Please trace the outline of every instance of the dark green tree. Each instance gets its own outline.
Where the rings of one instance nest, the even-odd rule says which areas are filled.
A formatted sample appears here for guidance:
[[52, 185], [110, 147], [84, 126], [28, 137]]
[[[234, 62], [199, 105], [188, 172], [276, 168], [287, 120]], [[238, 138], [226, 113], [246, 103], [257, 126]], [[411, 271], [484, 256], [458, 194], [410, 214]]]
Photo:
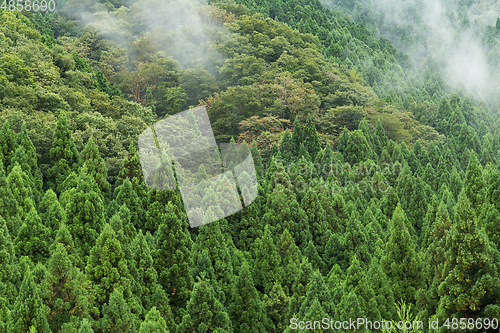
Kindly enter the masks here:
[[467, 167], [466, 176], [463, 187], [465, 193], [470, 201], [471, 206], [476, 212], [480, 212], [481, 205], [485, 202], [486, 189], [486, 185], [485, 181], [483, 177], [483, 169], [479, 163], [476, 154], [472, 153]]
[[271, 328], [272, 323], [267, 316], [264, 306], [254, 285], [249, 266], [245, 261], [241, 268], [240, 273], [236, 280], [234, 291], [234, 295], [228, 309], [229, 315], [232, 321], [233, 327], [238, 327], [239, 330], [246, 332], [269, 332]]
[[49, 187], [56, 191], [59, 195], [61, 192], [58, 188], [58, 184], [61, 184], [71, 172], [76, 170], [80, 162], [80, 157], [73, 139], [71, 131], [68, 126], [67, 118], [65, 113], [61, 112], [59, 115], [57, 124], [53, 134], [52, 147], [50, 150], [50, 158], [52, 166], [48, 171], [48, 175]]
[[500, 281], [498, 277], [498, 270], [493, 258], [493, 250], [486, 235], [478, 225], [476, 215], [464, 190], [459, 196], [455, 216], [454, 223], [446, 240], [446, 249], [445, 262], [443, 270], [443, 282], [439, 285], [438, 292], [440, 298], [437, 314], [440, 319], [458, 316], [462, 317], [473, 318], [483, 315], [487, 306], [497, 304], [500, 296], [499, 291]]
[[384, 251], [384, 255], [381, 260], [381, 264], [392, 286], [395, 300], [403, 299], [408, 302], [415, 302], [415, 292], [422, 286], [422, 280], [421, 265], [415, 249], [415, 245], [408, 231], [405, 220], [406, 220], [405, 213], [399, 203], [394, 212], [390, 225], [390, 235]]
[[171, 308], [176, 322], [180, 322], [179, 318], [182, 318], [183, 311], [189, 299], [191, 291], [193, 287], [193, 279], [190, 272], [192, 265], [192, 261], [191, 252], [193, 244], [187, 228], [187, 222], [178, 218], [175, 214], [171, 206], [166, 213], [162, 215], [160, 227], [156, 233], [156, 248], [153, 254], [154, 266], [158, 273], [158, 280], [169, 296]]
[[138, 322], [124, 298], [123, 291], [117, 288], [110, 294], [108, 303], [103, 305], [102, 313], [102, 317], [99, 324], [102, 332], [119, 333], [125, 333], [136, 332]]
[[0, 130], [0, 151], [5, 169], [8, 169], [11, 164], [11, 160], [18, 146], [18, 144], [16, 140], [16, 136], [14, 132], [10, 127], [8, 120], [5, 120], [4, 124]]
[[90, 137], [81, 154], [81, 162], [86, 164], [88, 174], [94, 178], [103, 195], [104, 199], [107, 200], [110, 194], [110, 185], [107, 179], [107, 168], [104, 159], [100, 155], [98, 148], [94, 141], [92, 137]]
[[194, 285], [190, 300], [187, 304], [187, 309], [186, 314], [183, 318], [181, 324], [178, 326], [177, 333], [189, 333], [193, 332], [208, 333], [212, 332], [223, 333], [232, 333], [233, 330], [230, 318], [224, 307], [217, 298], [210, 283], [207, 281], [201, 280]]
[[25, 273], [23, 281], [13, 308], [11, 312], [7, 333], [29, 332], [34, 329], [36, 332], [45, 333], [51, 333], [46, 317], [48, 310], [40, 297], [38, 289], [34, 282], [32, 274], [29, 269]]
[[50, 231], [42, 224], [42, 222], [35, 209], [32, 209], [28, 214], [23, 224], [19, 229], [17, 236], [14, 241], [14, 245], [17, 253], [20, 255], [28, 256], [35, 262], [39, 261], [44, 262], [49, 256], [49, 247], [51, 243]]
[[164, 318], [162, 317], [160, 313], [156, 308], [157, 307], [152, 307], [150, 311], [147, 314], [145, 319], [141, 325], [140, 324], [139, 333], [169, 333], [169, 331]]

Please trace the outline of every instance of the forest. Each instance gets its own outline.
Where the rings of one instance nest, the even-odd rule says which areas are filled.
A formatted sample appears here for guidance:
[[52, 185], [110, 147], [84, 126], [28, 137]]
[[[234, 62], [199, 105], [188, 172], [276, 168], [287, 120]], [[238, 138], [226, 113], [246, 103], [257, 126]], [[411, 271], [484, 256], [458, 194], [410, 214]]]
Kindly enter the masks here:
[[[0, 333], [185, 333], [398, 332], [498, 332], [500, 313], [500, 14], [495, 1], [457, 0], [423, 1], [267, 0], [47, 0], [0, 1]], [[254, 202], [235, 213], [199, 227], [191, 227], [181, 191], [152, 186], [158, 179], [145, 179], [139, 137], [164, 119], [197, 106], [206, 109], [216, 142], [227, 145], [229, 154], [215, 156], [229, 171], [252, 153], [258, 188]], [[209, 186], [198, 199], [221, 207], [229, 202], [223, 186]], [[209, 183], [208, 165], [202, 165], [189, 176], [205, 185]], [[174, 167], [170, 180], [179, 186], [181, 174]], [[158, 177], [165, 171], [160, 161]], [[398, 327], [398, 322], [418, 324]]]

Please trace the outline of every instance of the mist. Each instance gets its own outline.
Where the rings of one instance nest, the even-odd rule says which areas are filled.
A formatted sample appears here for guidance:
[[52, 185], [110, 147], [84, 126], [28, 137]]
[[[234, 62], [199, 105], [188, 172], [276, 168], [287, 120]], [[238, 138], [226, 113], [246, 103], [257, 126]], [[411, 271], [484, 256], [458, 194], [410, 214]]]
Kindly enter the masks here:
[[127, 7], [114, 4], [120, 8], [114, 8], [109, 2], [105, 4], [97, 3], [91, 5], [74, 0], [69, 0], [65, 8], [65, 12], [81, 21], [86, 28], [92, 28], [96, 30], [104, 37], [117, 43], [126, 48], [133, 57], [132, 61], [145, 61], [140, 53], [146, 53], [151, 50], [162, 52], [163, 56], [171, 57], [186, 67], [199, 67], [215, 72], [215, 64], [221, 62], [223, 58], [219, 52], [210, 47], [214, 39], [210, 35], [215, 28], [204, 22], [200, 13], [207, 4], [204, 0], [187, 1], [183, 0], [141, 0], [127, 4]]
[[[500, 73], [497, 65], [488, 61], [488, 53], [500, 53], [499, 46], [493, 49], [484, 46], [483, 41], [479, 40], [478, 35], [479, 30], [484, 28], [484, 24], [495, 25], [499, 12], [494, 13], [496, 2], [491, 0], [491, 6], [482, 2], [474, 3], [469, 8], [458, 4], [458, 0], [367, 0], [356, 2], [348, 12], [355, 22], [360, 22], [362, 15], [374, 19], [368, 25], [375, 33], [388, 39], [399, 51], [408, 55], [418, 67], [418, 71], [422, 72], [428, 62], [436, 65], [443, 78], [452, 89], [461, 89], [479, 99], [487, 101], [497, 96], [500, 92], [499, 82], [500, 78]], [[339, 5], [338, 0], [320, 0], [326, 7], [334, 10], [347, 11]]]

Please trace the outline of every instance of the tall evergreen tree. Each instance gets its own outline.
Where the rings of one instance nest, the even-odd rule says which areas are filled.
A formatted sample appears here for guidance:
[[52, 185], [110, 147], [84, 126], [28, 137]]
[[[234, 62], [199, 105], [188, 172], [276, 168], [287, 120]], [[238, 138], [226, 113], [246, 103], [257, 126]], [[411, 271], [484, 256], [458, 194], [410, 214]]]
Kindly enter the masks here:
[[16, 201], [18, 209], [19, 215], [23, 220], [27, 215], [35, 206], [34, 196], [32, 187], [29, 178], [19, 165], [16, 163], [8, 175], [7, 182], [13, 195], [13, 197]]
[[475, 153], [472, 153], [467, 167], [466, 176], [463, 187], [466, 195], [470, 201], [473, 210], [480, 213], [480, 209], [483, 202], [485, 202], [486, 188], [486, 183], [483, 177], [483, 169], [480, 164]]
[[59, 194], [61, 193], [57, 186], [62, 183], [71, 172], [72, 171], [76, 171], [80, 161], [80, 157], [73, 139], [71, 131], [68, 126], [67, 118], [65, 113], [61, 112], [59, 115], [57, 124], [53, 134], [52, 148], [50, 150], [50, 158], [52, 166], [48, 171], [49, 188], [51, 188]]
[[87, 264], [85, 269], [88, 279], [92, 282], [97, 304], [102, 305], [108, 302], [110, 296], [115, 288], [124, 291], [128, 291], [131, 283], [127, 260], [124, 256], [123, 250], [116, 236], [116, 234], [109, 224], [106, 224], [103, 229], [90, 253]]
[[153, 254], [154, 262], [154, 266], [159, 275], [158, 280], [169, 296], [171, 308], [177, 323], [181, 321], [184, 309], [189, 298], [190, 293], [193, 287], [193, 279], [190, 273], [192, 262], [191, 252], [193, 243], [187, 229], [187, 222], [178, 218], [175, 214], [171, 206], [167, 213], [163, 214], [160, 226], [156, 234], [156, 248]]
[[32, 209], [28, 214], [23, 224], [19, 229], [18, 234], [14, 241], [16, 252], [20, 255], [25, 255], [30, 257], [35, 262], [41, 261], [44, 262], [49, 256], [49, 248], [51, 241], [50, 236], [50, 232], [43, 224], [35, 209]]
[[201, 280], [195, 284], [189, 301], [187, 304], [187, 309], [186, 314], [183, 318], [181, 323], [178, 327], [177, 333], [203, 332], [208, 333], [214, 332], [221, 333], [232, 333], [233, 331], [232, 323], [226, 310], [215, 295], [211, 284], [207, 281]]
[[104, 207], [101, 195], [99, 194], [100, 190], [95, 182], [94, 178], [87, 173], [86, 167], [81, 168], [77, 187], [73, 195], [72, 194], [66, 207], [66, 223], [70, 231], [76, 246], [79, 250], [82, 256], [87, 256], [99, 235], [104, 221]]
[[18, 145], [14, 131], [10, 127], [8, 120], [5, 120], [4, 124], [0, 130], [0, 151], [4, 165], [3, 166], [7, 171], [11, 164], [11, 160], [18, 146]]
[[154, 306], [148, 313], [144, 321], [140, 326], [139, 333], [169, 333], [169, 331], [164, 318], [163, 318], [158, 310]]
[[101, 157], [97, 146], [94, 142], [93, 138], [91, 136], [81, 153], [81, 162], [86, 164], [88, 174], [94, 178], [103, 195], [103, 199], [107, 200], [109, 196], [110, 185], [107, 179], [107, 168], [103, 158]]
[[114, 289], [109, 298], [109, 302], [103, 306], [102, 315], [99, 326], [103, 332], [118, 333], [127, 333], [136, 332], [138, 322], [124, 298], [123, 291], [119, 289]]
[[228, 310], [233, 326], [244, 332], [269, 332], [271, 328], [272, 324], [268, 317], [262, 302], [254, 285], [248, 264], [244, 261], [239, 275], [236, 280], [234, 292], [231, 303]]
[[438, 292], [440, 299], [437, 314], [440, 319], [458, 316], [459, 317], [475, 318], [483, 316], [488, 305], [498, 304], [500, 296], [500, 281], [496, 264], [493, 260], [493, 251], [487, 237], [478, 225], [476, 215], [464, 190], [459, 196], [455, 216], [455, 221], [451, 228], [449, 236], [446, 241], [446, 247], [445, 264], [443, 270], [443, 282], [439, 285]]
[[37, 286], [35, 284], [32, 273], [28, 270], [25, 275], [11, 314], [7, 332], [9, 333], [28, 332], [35, 329], [35, 332], [44, 333], [51, 333], [46, 317], [47, 313], [47, 307], [42, 303]]
[[304, 128], [302, 132], [303, 142], [305, 143], [305, 147], [311, 157], [316, 157], [317, 153], [321, 150], [319, 139], [311, 114], [307, 114], [306, 123]]
[[385, 248], [384, 255], [381, 260], [381, 264], [389, 280], [393, 286], [394, 297], [397, 301], [401, 299], [413, 303], [415, 300], [415, 292], [421, 287], [422, 281], [421, 266], [415, 249], [415, 245], [411, 237], [405, 222], [406, 218], [405, 213], [399, 204], [398, 204], [391, 220], [390, 229], [390, 236]]

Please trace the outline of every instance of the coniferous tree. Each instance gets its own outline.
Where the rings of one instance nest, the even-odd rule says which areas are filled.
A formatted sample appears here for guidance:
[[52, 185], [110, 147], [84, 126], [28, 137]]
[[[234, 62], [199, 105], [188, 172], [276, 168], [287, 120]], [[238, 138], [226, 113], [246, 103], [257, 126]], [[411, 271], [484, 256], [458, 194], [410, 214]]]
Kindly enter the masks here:
[[12, 193], [13, 197], [16, 201], [20, 218], [22, 219], [26, 218], [27, 215], [35, 206], [33, 190], [30, 184], [30, 180], [26, 174], [17, 163], [16, 163], [8, 175], [7, 182], [9, 186]]
[[11, 312], [7, 333], [28, 332], [34, 328], [35, 332], [44, 333], [51, 333], [46, 317], [47, 313], [47, 307], [42, 303], [37, 286], [35, 284], [32, 273], [29, 270], [25, 272], [23, 281], [13, 308]]
[[438, 292], [440, 298], [437, 314], [440, 319], [457, 316], [461, 317], [474, 318], [482, 315], [488, 305], [497, 304], [500, 296], [499, 292], [500, 282], [497, 267], [493, 259], [493, 250], [486, 235], [481, 230], [477, 223], [476, 215], [464, 190], [459, 196], [455, 216], [455, 221], [446, 240], [446, 247], [445, 262], [443, 270], [443, 282], [439, 285]]
[[187, 309], [186, 314], [183, 318], [181, 323], [178, 327], [177, 333], [203, 332], [232, 333], [233, 329], [230, 318], [225, 309], [215, 295], [211, 284], [207, 281], [201, 280], [194, 285], [190, 300], [187, 304]]
[[24, 121], [21, 127], [21, 131], [17, 134], [16, 141], [19, 147], [23, 146], [26, 156], [26, 160], [31, 172], [35, 186], [33, 187], [38, 191], [42, 190], [43, 181], [43, 177], [38, 166], [38, 161], [37, 156], [36, 149], [30, 138], [27, 130], [27, 126]]
[[53, 134], [52, 148], [50, 150], [50, 158], [52, 166], [48, 171], [49, 187], [56, 191], [59, 195], [61, 192], [58, 185], [63, 183], [67, 176], [78, 167], [80, 161], [80, 157], [75, 145], [71, 132], [68, 126], [67, 118], [65, 113], [61, 112], [58, 118], [57, 124]]
[[[16, 198], [15, 198], [7, 179], [5, 176], [5, 171], [3, 167], [3, 163], [0, 158], [0, 215], [7, 221], [11, 224], [14, 217], [18, 216], [19, 209]], [[13, 231], [13, 226], [11, 225], [10, 230]]]
[[476, 154], [472, 152], [472, 155], [470, 159], [467, 167], [466, 176], [463, 187], [465, 193], [470, 201], [471, 206], [476, 212], [480, 212], [481, 205], [485, 202], [486, 189], [486, 185], [485, 181], [483, 177], [483, 169], [479, 163]]
[[281, 257], [279, 256], [278, 249], [275, 244], [271, 233], [269, 225], [265, 225], [264, 232], [262, 238], [256, 239], [253, 245], [253, 250], [255, 254], [254, 270], [253, 271], [255, 284], [259, 290], [267, 293], [271, 291], [275, 282], [281, 282], [282, 278], [281, 261]]
[[125, 179], [121, 185], [116, 188], [114, 192], [115, 198], [116, 203], [120, 206], [125, 205], [130, 210], [131, 214], [131, 219], [132, 223], [135, 228], [144, 228], [144, 214], [142, 202], [141, 198], [137, 194], [134, 190], [132, 182], [128, 179]]
[[152, 307], [146, 316], [145, 320], [144, 320], [139, 329], [139, 333], [169, 333], [168, 328], [164, 319], [156, 308], [157, 307]]
[[[15, 252], [15, 248], [5, 220], [0, 216], [0, 293], [1, 297], [8, 296], [12, 297], [17, 291], [14, 285], [15, 271], [16, 256]], [[4, 319], [7, 320], [6, 316]]]
[[116, 236], [115, 232], [109, 224], [106, 224], [91, 250], [85, 270], [88, 278], [92, 282], [97, 304], [102, 305], [108, 302], [111, 295], [115, 289], [119, 289], [123, 291], [128, 291], [131, 283], [127, 262], [122, 248]]
[[123, 333], [136, 332], [137, 324], [137, 320], [132, 312], [123, 295], [123, 291], [117, 288], [110, 294], [108, 303], [103, 305], [102, 316], [99, 325], [102, 331], [102, 332], [119, 333]]
[[422, 281], [421, 266], [415, 249], [415, 245], [408, 231], [405, 220], [406, 220], [405, 213], [399, 204], [398, 204], [391, 220], [390, 229], [390, 235], [384, 251], [384, 255], [381, 260], [381, 264], [387, 276], [393, 287], [394, 297], [396, 301], [402, 299], [408, 302], [415, 302], [415, 292], [421, 287]]
[[345, 153], [343, 152], [346, 150], [348, 141], [349, 141], [349, 133], [346, 127], [344, 125], [344, 128], [340, 137], [337, 143], [337, 151], [341, 153]]
[[87, 173], [86, 166], [81, 169], [77, 187], [73, 194], [70, 196], [69, 201], [66, 207], [66, 223], [75, 243], [75, 245], [83, 257], [89, 255], [91, 249], [99, 235], [104, 221], [104, 207], [101, 195], [99, 194], [100, 190], [92, 177]]
[[34, 207], [28, 214], [23, 224], [19, 229], [17, 236], [14, 241], [14, 245], [17, 253], [21, 255], [29, 256], [34, 262], [42, 261], [43, 263], [49, 256], [49, 248], [51, 241], [50, 236], [50, 232], [43, 224]]
[[140, 230], [133, 242], [131, 248], [132, 255], [131, 262], [131, 274], [138, 286], [137, 295], [142, 302], [142, 306], [146, 312], [151, 308], [151, 300], [156, 288], [158, 275], [156, 270], [153, 266], [153, 261], [150, 249], [141, 230]]
[[143, 207], [144, 209], [146, 206], [148, 188], [145, 182], [143, 175], [141, 163], [138, 152], [136, 147], [131, 144], [128, 153], [124, 160], [122, 168], [115, 183], [115, 187], [122, 185], [125, 179], [129, 179], [136, 194], [142, 199]]
[[377, 122], [377, 123], [373, 137], [375, 149], [375, 154], [380, 155], [382, 151], [382, 150], [388, 143], [388, 139], [384, 128], [382, 125], [380, 118], [379, 118]]
[[290, 299], [284, 291], [280, 283], [275, 283], [270, 293], [264, 295], [263, 302], [266, 309], [267, 315], [274, 325], [275, 326], [274, 330], [270, 330], [273, 332], [283, 332], [288, 325], [289, 325], [286, 320], [288, 312], [288, 307]]
[[311, 114], [308, 114], [306, 120], [305, 126], [302, 131], [302, 139], [305, 144], [305, 147], [311, 157], [315, 157], [321, 149], [319, 139]]
[[233, 297], [230, 305], [228, 311], [234, 327], [238, 327], [239, 330], [246, 332], [269, 332], [272, 326], [272, 323], [267, 316], [264, 306], [254, 285], [248, 264], [244, 261], [239, 275], [236, 280]]
[[4, 167], [7, 171], [11, 164], [11, 160], [18, 146], [18, 145], [14, 131], [10, 127], [9, 123], [6, 119], [0, 131], [0, 151], [2, 158]]
[[107, 168], [103, 158], [101, 157], [97, 146], [94, 142], [93, 138], [91, 136], [81, 153], [81, 162], [86, 164], [88, 174], [94, 178], [96, 183], [100, 189], [103, 195], [103, 199], [107, 200], [109, 196], [110, 185], [107, 179]]
[[42, 284], [43, 288], [46, 292], [44, 295], [44, 302], [50, 310], [47, 317], [50, 328], [53, 332], [58, 332], [63, 324], [68, 322], [77, 318], [89, 318], [90, 313], [96, 315], [91, 303], [91, 297], [88, 292], [90, 285], [88, 281], [73, 264], [63, 244], [59, 242], [53, 251], [47, 265], [47, 269], [48, 273]]
[[154, 266], [158, 273], [158, 281], [169, 296], [170, 304], [175, 320], [178, 324], [182, 318], [183, 311], [189, 298], [190, 293], [193, 287], [193, 279], [190, 272], [192, 265], [192, 261], [191, 252], [193, 243], [187, 229], [187, 222], [178, 218], [175, 214], [171, 206], [163, 216], [159, 229], [156, 233], [156, 248], [153, 256], [154, 262]]

